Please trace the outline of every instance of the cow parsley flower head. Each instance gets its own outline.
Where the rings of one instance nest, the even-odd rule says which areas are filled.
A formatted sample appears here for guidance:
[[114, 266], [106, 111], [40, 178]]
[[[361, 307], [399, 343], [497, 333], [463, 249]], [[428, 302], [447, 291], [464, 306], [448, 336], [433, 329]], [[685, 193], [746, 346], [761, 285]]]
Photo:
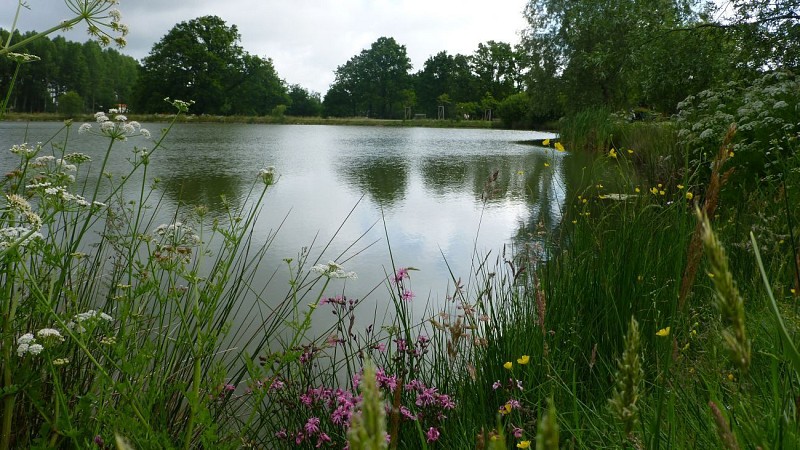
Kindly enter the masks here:
[[169, 224], [160, 224], [154, 231], [155, 234], [161, 237], [167, 242], [174, 245], [195, 246], [201, 244], [201, 238], [194, 231], [191, 227], [179, 221]]
[[17, 344], [29, 344], [35, 341], [35, 336], [31, 333], [26, 333], [18, 338], [17, 342], [19, 343]]
[[44, 328], [39, 330], [36, 334], [37, 338], [44, 340], [50, 339], [55, 341], [59, 341], [59, 342], [64, 340], [64, 338], [61, 334], [57, 329], [48, 328]]
[[36, 155], [42, 147], [42, 143], [38, 143], [34, 146], [30, 146], [27, 142], [19, 145], [13, 145], [10, 150], [11, 153], [16, 154], [25, 158], [29, 159]]
[[340, 278], [357, 279], [357, 274], [354, 272], [349, 272], [345, 271], [343, 267], [337, 263], [330, 260], [327, 264], [320, 264], [313, 266], [311, 270], [329, 278]]
[[35, 55], [25, 53], [21, 53], [9, 52], [6, 56], [13, 61], [17, 63], [25, 63], [39, 61], [41, 58]]
[[23, 249], [34, 241], [43, 239], [42, 234], [29, 228], [16, 226], [18, 227], [8, 227], [0, 229], [0, 250], [4, 250], [16, 246]]
[[[128, 118], [124, 115], [120, 114], [118, 109], [112, 109], [108, 111], [114, 118], [113, 120], [108, 117], [104, 111], [97, 112], [94, 116], [97, 123], [100, 124], [100, 132], [96, 134], [118, 140], [127, 140], [128, 137], [138, 136], [142, 136], [146, 138], [150, 138], [150, 132], [142, 127], [138, 122], [134, 121], [128, 122]], [[91, 124], [84, 123], [79, 129], [79, 133], [92, 133], [92, 128]]]
[[33, 355], [37, 355], [41, 353], [44, 349], [43, 345], [36, 342], [36, 339], [32, 333], [26, 333], [18, 338], [17, 341], [18, 346], [17, 349], [17, 353], [19, 357], [23, 357], [25, 354], [29, 353]]

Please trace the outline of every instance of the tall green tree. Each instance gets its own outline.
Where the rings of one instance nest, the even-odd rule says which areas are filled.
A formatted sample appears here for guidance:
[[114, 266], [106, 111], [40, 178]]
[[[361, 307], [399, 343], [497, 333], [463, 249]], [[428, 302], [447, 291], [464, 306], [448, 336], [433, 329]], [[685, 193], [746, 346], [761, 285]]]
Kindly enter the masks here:
[[437, 117], [437, 108], [440, 102], [438, 100], [441, 95], [446, 94], [449, 99], [458, 103], [465, 103], [478, 100], [480, 96], [477, 81], [471, 70], [468, 56], [459, 54], [450, 56], [446, 51], [442, 51], [427, 59], [422, 70], [415, 74], [414, 81], [418, 107], [421, 113], [425, 113], [430, 117]]
[[725, 2], [726, 6], [730, 6], [734, 13], [730, 21], [719, 25], [730, 31], [749, 66], [757, 71], [765, 67], [772, 69], [781, 68], [795, 70], [800, 66], [800, 0], [733, 0]]
[[[15, 86], [11, 93], [9, 105], [10, 110], [24, 112], [56, 112], [59, 96], [69, 91], [73, 91], [86, 101], [86, 106], [94, 110], [108, 108], [117, 103], [129, 103], [139, 67], [136, 60], [113, 49], [103, 48], [95, 41], [90, 40], [82, 44], [68, 41], [62, 37], [36, 39], [21, 48], [22, 52], [38, 56], [40, 60], [24, 64], [20, 69]], [[16, 63], [3, 57], [0, 61], [0, 90], [5, 93], [16, 68]], [[36, 35], [36, 32], [15, 33], [11, 38], [12, 44]], [[0, 30], [0, 37], [4, 43], [9, 39], [8, 31]]]
[[501, 100], [510, 95], [515, 94], [522, 85], [521, 74], [517, 55], [511, 44], [491, 40], [485, 43], [480, 43], [470, 59], [470, 65], [478, 81], [478, 89], [482, 94], [489, 93], [496, 99]]
[[409, 72], [412, 67], [405, 46], [398, 44], [393, 38], [381, 37], [371, 45], [369, 49], [365, 49], [359, 54], [354, 56], [344, 64], [336, 69], [334, 82], [325, 98], [325, 107], [328, 114], [365, 115], [370, 117], [387, 118], [402, 117], [403, 111], [404, 91], [411, 86], [411, 78]]
[[251, 55], [245, 52], [242, 56], [240, 69], [233, 75], [233, 79], [229, 80], [230, 90], [225, 99], [224, 107], [221, 112], [227, 114], [250, 115], [267, 115], [278, 105], [284, 105], [290, 102], [284, 83], [278, 76], [271, 59]]
[[[525, 46], [530, 64], [529, 88], [534, 91], [543, 87], [557, 87], [557, 91], [550, 91], [551, 101], [559, 102], [558, 108], [569, 112], [600, 105], [615, 108], [635, 106], [647, 97], [640, 88], [647, 86], [639, 82], [643, 72], [653, 72], [647, 64], [655, 61], [647, 56], [655, 52], [667, 56], [676, 42], [665, 39], [673, 29], [680, 28], [696, 21], [698, 8], [702, 6], [704, 0], [611, 0], [603, 2], [584, 0], [530, 0], [525, 11], [530, 27], [525, 36]], [[661, 77], [674, 76], [668, 82], [693, 76], [688, 70], [665, 73]], [[536, 95], [531, 95], [532, 101], [537, 101]]]
[[286, 114], [291, 116], [312, 117], [321, 115], [322, 111], [322, 101], [319, 93], [310, 91], [297, 84], [289, 86], [288, 94], [290, 101]]
[[136, 95], [138, 108], [147, 111], [160, 111], [164, 106], [163, 99], [167, 96], [195, 101], [191, 111], [203, 114], [265, 114], [278, 104], [288, 102], [285, 86], [275, 71], [271, 60], [249, 55], [239, 46], [240, 35], [235, 25], [229, 26], [218, 16], [204, 16], [189, 21], [178, 23], [155, 45], [148, 56], [144, 58]]

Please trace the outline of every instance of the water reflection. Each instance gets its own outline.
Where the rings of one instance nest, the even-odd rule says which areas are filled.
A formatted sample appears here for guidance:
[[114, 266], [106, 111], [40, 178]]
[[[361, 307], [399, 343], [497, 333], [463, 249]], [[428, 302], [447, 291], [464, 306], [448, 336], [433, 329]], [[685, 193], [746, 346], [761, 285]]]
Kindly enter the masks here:
[[193, 206], [202, 205], [207, 207], [211, 213], [223, 213], [223, 205], [227, 204], [235, 210], [239, 210], [242, 206], [242, 200], [246, 197], [245, 191], [252, 183], [246, 185], [240, 177], [234, 174], [211, 174], [199, 172], [193, 173], [183, 173], [172, 176], [166, 176], [160, 181], [159, 185], [165, 196], [172, 204]]
[[[254, 246], [269, 242], [270, 248], [259, 265], [259, 275], [249, 288], [260, 293], [266, 305], [285, 298], [288, 277], [284, 258], [296, 258], [301, 248], [310, 247], [310, 259], [346, 261], [346, 269], [358, 272], [359, 278], [347, 284], [347, 297], [363, 299], [369, 295], [367, 308], [382, 316], [391, 303], [382, 284], [392, 264], [419, 268], [411, 280], [421, 308], [429, 313], [444, 303], [451, 275], [465, 279], [471, 276], [474, 257], [498, 251], [507, 243], [526, 243], [541, 222], [550, 230], [558, 226], [568, 190], [581, 164], [542, 148], [517, 144], [522, 140], [548, 136], [529, 132], [490, 130], [461, 130], [361, 127], [179, 124], [166, 139], [166, 147], [155, 153], [147, 170], [148, 186], [154, 177], [160, 179], [155, 197], [162, 195], [165, 219], [178, 207], [208, 206], [210, 216], [224, 214], [220, 198], [223, 194], [231, 206], [247, 209], [256, 198], [250, 192], [258, 169], [273, 164], [279, 179], [268, 193], [253, 232]], [[0, 166], [11, 169], [18, 160], [6, 150], [13, 144], [47, 139], [61, 124], [37, 124], [26, 131], [26, 124], [0, 123]], [[116, 149], [107, 171], [117, 174], [127, 173], [132, 146], [153, 144], [128, 142]], [[107, 141], [85, 136], [76, 136], [75, 144], [100, 162]], [[125, 194], [137, 195], [138, 179]], [[244, 298], [242, 307], [247, 311], [255, 300]], [[496, 172], [498, 177], [487, 186], [487, 179]], [[155, 123], [147, 127], [155, 131], [161, 127]]]
[[366, 194], [377, 204], [385, 208], [390, 208], [404, 198], [408, 182], [408, 161], [398, 157], [380, 157], [378, 158], [360, 158], [345, 165], [340, 165], [339, 172], [347, 182], [353, 184]]
[[439, 196], [449, 193], [460, 191], [464, 186], [469, 174], [468, 169], [464, 163], [457, 158], [453, 157], [440, 157], [438, 158], [425, 158], [421, 164], [421, 171], [424, 182], [430, 192]]

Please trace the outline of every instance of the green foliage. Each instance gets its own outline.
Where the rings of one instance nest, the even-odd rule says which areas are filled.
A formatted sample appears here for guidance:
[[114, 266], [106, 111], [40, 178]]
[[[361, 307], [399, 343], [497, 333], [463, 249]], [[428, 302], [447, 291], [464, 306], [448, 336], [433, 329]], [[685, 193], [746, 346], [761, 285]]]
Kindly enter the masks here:
[[142, 62], [140, 81], [137, 86], [136, 105], [140, 110], [148, 112], [160, 112], [163, 107], [163, 98], [170, 96], [195, 99], [194, 112], [202, 114], [225, 114], [266, 115], [277, 105], [289, 103], [286, 88], [276, 73], [271, 60], [248, 54], [239, 46], [240, 36], [236, 25], [228, 26], [221, 18], [214, 16], [206, 16], [177, 24], [154, 46], [150, 53]]
[[327, 115], [338, 115], [349, 111], [351, 115], [360, 115], [379, 118], [402, 118], [404, 93], [410, 86], [411, 81], [409, 73], [411, 65], [405, 46], [399, 45], [393, 38], [381, 37], [360, 53], [336, 69], [335, 74], [336, 78], [324, 100]]
[[782, 72], [775, 72], [764, 75], [751, 83], [741, 84], [732, 82], [720, 89], [703, 91], [687, 98], [679, 105], [680, 109], [676, 122], [679, 130], [678, 138], [688, 146], [692, 159], [697, 162], [709, 160], [718, 150], [727, 129], [733, 124], [737, 125], [733, 150], [735, 155], [728, 164], [736, 169], [732, 177], [740, 182], [752, 184], [765, 177], [777, 178], [786, 176], [788, 159], [792, 158], [796, 151], [793, 137], [800, 133], [800, 125], [797, 120], [800, 110], [800, 83], [794, 74]]
[[[465, 114], [473, 118], [482, 117], [485, 110], [496, 108], [498, 102], [520, 91], [522, 67], [518, 52], [508, 43], [492, 41], [480, 44], [473, 55], [467, 56], [458, 54], [453, 56], [443, 51], [427, 59], [422, 70], [411, 76], [408, 72], [411, 68], [404, 46], [398, 46], [393, 38], [381, 38], [370, 47], [354, 57], [336, 70], [336, 80], [326, 95], [324, 102], [326, 114], [340, 116], [364, 116], [384, 118], [400, 117], [401, 109], [411, 106], [415, 113], [423, 113], [430, 117], [439, 117], [440, 111], [439, 106], [445, 106], [444, 118], [461, 120]], [[472, 104], [480, 105], [475, 111], [465, 107]], [[453, 108], [450, 104], [462, 104], [462, 108]]]
[[288, 95], [290, 102], [285, 114], [292, 116], [309, 117], [321, 116], [322, 111], [322, 104], [320, 94], [315, 92], [310, 92], [301, 86], [295, 84], [289, 87]]
[[717, 40], [722, 35], [711, 30], [689, 31], [689, 27], [701, 22], [704, 2], [697, 0], [683, 0], [675, 2], [660, 0], [637, 1], [623, 0], [600, 3], [588, 1], [530, 0], [525, 11], [530, 26], [523, 38], [522, 44], [528, 69], [528, 89], [536, 94], [532, 95], [534, 114], [545, 118], [563, 112], [568, 114], [592, 107], [623, 109], [645, 104], [669, 113], [686, 94], [707, 88], [719, 79], [730, 76], [731, 60]]
[[526, 128], [529, 122], [529, 114], [530, 100], [527, 93], [521, 92], [507, 97], [497, 105], [497, 113], [506, 128]]
[[566, 148], [576, 151], [605, 152], [611, 147], [613, 135], [615, 118], [608, 109], [599, 107], [595, 108], [589, 108], [563, 118], [559, 123], [560, 138]]
[[281, 104], [274, 107], [270, 113], [272, 117], [278, 118], [282, 118], [286, 115], [287, 105], [285, 105]]
[[[8, 109], [17, 112], [56, 112], [57, 104], [54, 100], [68, 91], [73, 91], [82, 97], [88, 107], [92, 110], [114, 107], [119, 103], [130, 103], [137, 77], [138, 67], [136, 60], [113, 49], [103, 49], [96, 41], [88, 41], [83, 44], [67, 41], [62, 37], [33, 39], [16, 50], [38, 56], [41, 60], [21, 66], [14, 88], [10, 93]], [[12, 76], [16, 68], [16, 63], [5, 57], [0, 57], [0, 92], [8, 93]], [[16, 30], [11, 37], [11, 43], [23, 42], [37, 35], [35, 32], [20, 33]], [[5, 42], [9, 39], [8, 31], [0, 29], [0, 41]]]
[[477, 92], [476, 80], [471, 71], [469, 57], [459, 54], [454, 56], [442, 51], [428, 58], [424, 64], [423, 69], [415, 74], [414, 81], [417, 102], [420, 112], [425, 114], [429, 117], [437, 117], [437, 108], [440, 103], [438, 98], [445, 93], [452, 101], [459, 103], [478, 102], [474, 92]]
[[62, 116], [71, 117], [84, 113], [85, 108], [83, 99], [76, 91], [68, 91], [58, 97], [58, 111]]
[[800, 67], [800, 27], [798, 27], [798, 3], [793, 0], [735, 0], [728, 2], [733, 14], [732, 23], [725, 29], [734, 40], [740, 53], [738, 60], [752, 69], [759, 70], [764, 67], [771, 69], [785, 69], [794, 70]]
[[470, 58], [470, 66], [476, 79], [476, 92], [490, 93], [493, 98], [502, 99], [517, 92], [521, 82], [521, 75], [522, 71], [519, 63], [517, 54], [510, 44], [503, 42], [498, 42], [491, 40], [485, 43], [479, 43], [477, 49]]

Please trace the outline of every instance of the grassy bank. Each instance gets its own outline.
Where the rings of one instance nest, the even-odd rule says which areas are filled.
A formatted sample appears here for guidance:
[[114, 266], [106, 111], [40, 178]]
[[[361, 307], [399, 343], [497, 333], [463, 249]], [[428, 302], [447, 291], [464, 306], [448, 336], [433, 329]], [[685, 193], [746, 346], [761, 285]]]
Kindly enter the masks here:
[[[133, 153], [129, 174], [107, 174], [88, 186], [88, 171], [105, 172], [105, 162], [66, 152], [68, 141], [51, 147], [20, 145], [11, 149], [20, 163], [0, 184], [6, 195], [0, 213], [0, 276], [2, 280], [2, 447], [112, 448], [117, 440], [135, 448], [344, 448], [380, 448], [388, 433], [390, 448], [794, 448], [799, 438], [800, 359], [795, 350], [800, 323], [797, 270], [797, 172], [789, 169], [783, 179], [766, 179], [749, 191], [728, 176], [733, 163], [733, 134], [698, 168], [663, 124], [621, 126], [579, 182], [566, 187], [560, 225], [553, 229], [521, 230], [514, 249], [498, 249], [497, 255], [476, 255], [471, 274], [453, 274], [444, 309], [419, 318], [412, 315], [414, 269], [395, 266], [387, 249], [386, 266], [391, 268], [380, 294], [392, 306], [389, 318], [359, 330], [356, 317], [376, 315], [346, 295], [346, 281], [357, 276], [312, 250], [286, 262], [290, 279], [270, 281], [286, 286], [283, 298], [264, 298], [253, 284], [278, 270], [262, 265], [270, 245], [256, 246], [251, 233], [277, 175], [269, 167], [253, 174], [254, 209], [229, 211], [226, 219], [208, 217], [203, 206], [167, 212], [175, 220], [161, 225], [157, 185], [130, 185], [131, 174], [157, 164], [162, 140], [149, 140], [150, 133], [121, 118], [96, 117], [80, 130], [108, 143], [108, 152], [147, 145]], [[317, 335], [312, 326], [321, 314], [337, 318], [331, 328]], [[187, 105], [176, 101], [170, 127], [180, 122]], [[764, 282], [749, 233], [752, 229], [763, 259]], [[257, 325], [255, 333], [245, 334], [242, 316]], [[799, 168], [796, 152], [785, 167]], [[132, 203], [123, 191], [139, 193]], [[375, 375], [363, 375], [371, 363]]]

